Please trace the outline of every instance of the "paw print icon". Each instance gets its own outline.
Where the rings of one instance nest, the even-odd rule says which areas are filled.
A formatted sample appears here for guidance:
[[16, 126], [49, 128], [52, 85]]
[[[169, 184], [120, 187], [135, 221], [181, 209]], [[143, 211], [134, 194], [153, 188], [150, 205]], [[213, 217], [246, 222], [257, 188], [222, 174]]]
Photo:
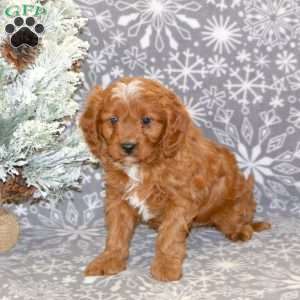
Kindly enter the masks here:
[[5, 28], [6, 33], [9, 35], [10, 41], [12, 46], [16, 48], [23, 45], [27, 45], [31, 47], [34, 47], [38, 45], [39, 39], [44, 32], [44, 27], [41, 23], [36, 23], [36, 20], [32, 17], [28, 17], [25, 19], [21, 17], [15, 17], [13, 24], [7, 24]]

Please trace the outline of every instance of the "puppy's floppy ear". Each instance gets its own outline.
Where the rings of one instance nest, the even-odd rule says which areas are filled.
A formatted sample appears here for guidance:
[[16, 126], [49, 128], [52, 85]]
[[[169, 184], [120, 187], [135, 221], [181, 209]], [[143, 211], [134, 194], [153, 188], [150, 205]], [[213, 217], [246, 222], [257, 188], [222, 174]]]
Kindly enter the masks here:
[[100, 135], [98, 130], [99, 122], [99, 115], [102, 109], [103, 105], [103, 90], [99, 86], [95, 86], [92, 90], [88, 96], [86, 101], [86, 105], [83, 113], [80, 119], [80, 126], [83, 132], [86, 141], [89, 147], [91, 152], [99, 159], [101, 154], [101, 149], [102, 139]]
[[183, 105], [176, 100], [176, 102], [171, 103], [166, 106], [166, 112], [167, 122], [165, 131], [164, 135], [162, 139], [162, 152], [165, 157], [171, 157], [175, 155], [184, 141], [188, 128], [190, 122], [190, 118], [186, 110]]

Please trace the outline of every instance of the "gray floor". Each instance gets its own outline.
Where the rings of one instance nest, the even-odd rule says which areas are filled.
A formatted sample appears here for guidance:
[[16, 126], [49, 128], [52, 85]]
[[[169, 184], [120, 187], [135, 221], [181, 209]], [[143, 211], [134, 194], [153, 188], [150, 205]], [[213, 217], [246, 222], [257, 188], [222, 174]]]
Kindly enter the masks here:
[[22, 205], [10, 208], [19, 216], [22, 223], [22, 235], [17, 247], [7, 254], [0, 254], [0, 300], [18, 300], [99, 299], [103, 300], [120, 299], [197, 300], [206, 299], [210, 300], [219, 299], [237, 300], [262, 299], [283, 300], [300, 298], [300, 223], [298, 219], [280, 214], [273, 214], [263, 218], [272, 221], [273, 226], [271, 230], [255, 235], [251, 241], [244, 243], [234, 243], [224, 238], [222, 234], [210, 228], [193, 229], [188, 241], [188, 256], [184, 264], [184, 277], [177, 283], [159, 283], [150, 277], [149, 267], [154, 254], [154, 242], [156, 233], [145, 226], [138, 227], [132, 245], [128, 269], [117, 276], [97, 278], [96, 277], [84, 278], [83, 271], [88, 262], [97, 255], [104, 246], [105, 234], [102, 199], [104, 192], [98, 184], [101, 174], [85, 170], [85, 182], [82, 194], [74, 194], [70, 192], [65, 202], [56, 209], [51, 209], [45, 205]]

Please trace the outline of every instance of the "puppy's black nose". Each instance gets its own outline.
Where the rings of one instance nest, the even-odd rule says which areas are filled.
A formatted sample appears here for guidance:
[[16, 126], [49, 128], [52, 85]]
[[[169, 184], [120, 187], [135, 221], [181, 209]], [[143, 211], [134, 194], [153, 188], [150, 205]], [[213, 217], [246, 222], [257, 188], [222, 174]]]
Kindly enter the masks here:
[[122, 149], [128, 154], [131, 154], [134, 149], [136, 146], [136, 144], [132, 143], [124, 143], [122, 144], [121, 145]]

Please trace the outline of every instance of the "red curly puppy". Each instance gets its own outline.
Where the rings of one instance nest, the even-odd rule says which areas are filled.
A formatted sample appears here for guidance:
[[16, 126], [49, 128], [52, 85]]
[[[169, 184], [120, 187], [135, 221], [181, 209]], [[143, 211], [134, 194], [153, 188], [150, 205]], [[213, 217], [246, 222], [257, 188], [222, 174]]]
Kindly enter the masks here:
[[142, 78], [125, 78], [112, 84], [105, 91], [97, 87], [90, 93], [85, 111], [82, 115], [80, 122], [86, 141], [92, 153], [101, 161], [106, 173], [107, 192], [106, 207], [106, 220], [108, 232], [105, 251], [89, 264], [85, 272], [86, 275], [109, 275], [118, 273], [126, 268], [130, 242], [136, 225], [140, 222], [145, 222], [158, 231], [155, 257], [151, 266], [151, 272], [154, 278], [164, 281], [178, 280], [182, 274], [182, 265], [186, 250], [186, 239], [191, 227], [195, 225], [212, 225], [224, 233], [229, 239], [245, 241], [251, 239], [253, 232], [266, 229], [271, 226], [265, 222], [253, 223], [256, 204], [253, 195], [253, 178], [246, 179], [239, 170], [234, 156], [229, 150], [204, 137], [199, 129], [192, 122], [184, 106], [173, 93], [155, 81]]

